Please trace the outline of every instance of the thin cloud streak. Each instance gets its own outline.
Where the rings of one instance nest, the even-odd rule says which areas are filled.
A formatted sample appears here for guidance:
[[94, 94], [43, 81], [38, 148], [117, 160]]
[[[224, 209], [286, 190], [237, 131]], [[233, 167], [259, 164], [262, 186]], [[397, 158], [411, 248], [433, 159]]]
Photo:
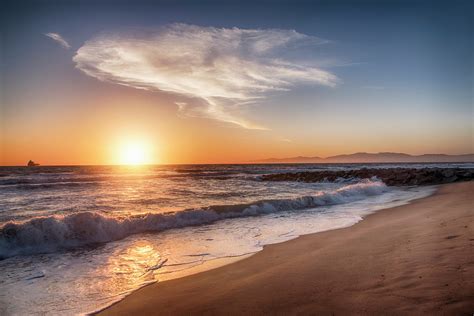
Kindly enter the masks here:
[[66, 49], [70, 49], [71, 47], [69, 43], [59, 34], [57, 33], [45, 33], [44, 35], [52, 39], [58, 43], [64, 48]]
[[327, 43], [327, 41], [290, 30], [266, 29], [251, 29], [203, 27], [183, 24], [174, 24], [156, 29], [138, 29], [120, 33], [104, 33], [86, 42], [77, 52], [73, 59], [77, 68], [93, 78], [141, 89], [165, 91], [187, 97], [187, 102], [176, 102], [180, 112], [190, 116], [204, 117], [235, 124], [248, 129], [267, 129], [244, 118], [244, 110], [275, 91], [286, 91], [296, 84], [314, 84], [333, 87], [340, 81], [334, 74], [316, 67], [305, 66], [293, 60], [285, 60], [285, 50], [297, 48], [301, 45], [319, 45]]

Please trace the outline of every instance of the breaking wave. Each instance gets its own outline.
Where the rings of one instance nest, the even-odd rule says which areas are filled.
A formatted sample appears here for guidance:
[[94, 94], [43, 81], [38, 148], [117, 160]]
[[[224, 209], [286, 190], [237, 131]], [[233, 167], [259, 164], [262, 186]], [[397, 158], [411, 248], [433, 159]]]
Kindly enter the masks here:
[[209, 224], [220, 220], [239, 217], [255, 216], [278, 212], [307, 209], [322, 206], [341, 204], [359, 200], [386, 192], [388, 189], [384, 183], [376, 179], [366, 179], [357, 183], [348, 185], [333, 191], [320, 191], [312, 195], [289, 199], [262, 200], [254, 203], [233, 205], [219, 205], [198, 209], [189, 209], [181, 211], [165, 213], [151, 213], [118, 217], [92, 212], [83, 212], [60, 216], [39, 217], [23, 222], [9, 222], [0, 227], [0, 259], [4, 259], [15, 255], [50, 252], [118, 240], [134, 234], [149, 232], [160, 232], [168, 229]]

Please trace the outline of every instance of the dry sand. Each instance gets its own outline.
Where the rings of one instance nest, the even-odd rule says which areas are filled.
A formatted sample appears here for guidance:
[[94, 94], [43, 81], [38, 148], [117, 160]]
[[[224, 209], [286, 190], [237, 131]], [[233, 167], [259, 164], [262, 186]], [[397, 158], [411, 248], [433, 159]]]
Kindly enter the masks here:
[[352, 227], [304, 236], [288, 242], [268, 246], [252, 257], [223, 267], [194, 275], [151, 285], [137, 291], [101, 313], [109, 315], [130, 315], [237, 314], [316, 314], [320, 315], [375, 314], [414, 314], [473, 315], [474, 308], [474, 182], [442, 185], [434, 196], [415, 201], [411, 204], [377, 212]]

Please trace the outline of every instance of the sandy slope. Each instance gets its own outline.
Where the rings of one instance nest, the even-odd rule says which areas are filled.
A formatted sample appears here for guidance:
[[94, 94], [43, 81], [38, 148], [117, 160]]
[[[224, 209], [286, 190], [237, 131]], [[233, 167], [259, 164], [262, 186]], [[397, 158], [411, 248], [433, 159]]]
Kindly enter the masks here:
[[263, 251], [247, 259], [213, 270], [187, 277], [155, 284], [141, 289], [101, 313], [110, 315], [123, 314], [131, 315], [156, 314], [261, 314], [266, 313], [286, 315], [290, 314], [415, 314], [424, 313], [457, 315], [474, 313], [474, 182], [443, 185], [436, 194], [408, 205], [385, 210], [369, 216], [360, 223], [348, 228], [304, 236], [291, 241], [266, 247]]

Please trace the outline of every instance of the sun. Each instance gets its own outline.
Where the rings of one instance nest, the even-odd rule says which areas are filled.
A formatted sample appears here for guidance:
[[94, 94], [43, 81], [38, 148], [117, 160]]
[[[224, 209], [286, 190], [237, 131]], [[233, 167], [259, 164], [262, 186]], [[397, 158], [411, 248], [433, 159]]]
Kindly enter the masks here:
[[151, 150], [150, 146], [143, 142], [137, 141], [131, 142], [126, 142], [120, 145], [119, 154], [119, 163], [126, 165], [139, 165], [146, 164], [150, 163], [150, 154]]

